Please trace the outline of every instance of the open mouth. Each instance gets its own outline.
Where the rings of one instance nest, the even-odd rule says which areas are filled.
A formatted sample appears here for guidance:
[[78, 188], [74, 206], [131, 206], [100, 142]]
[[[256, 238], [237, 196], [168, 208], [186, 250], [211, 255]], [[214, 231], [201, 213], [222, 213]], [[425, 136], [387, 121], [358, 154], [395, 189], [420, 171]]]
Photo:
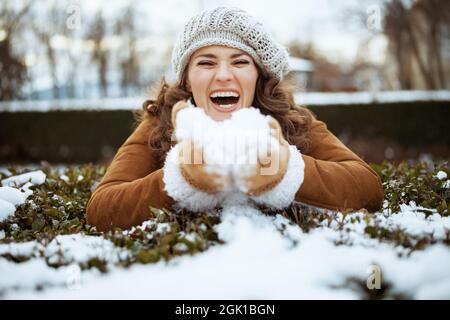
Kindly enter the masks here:
[[216, 92], [210, 95], [210, 99], [218, 110], [222, 111], [230, 111], [235, 109], [240, 98], [239, 94], [236, 92]]

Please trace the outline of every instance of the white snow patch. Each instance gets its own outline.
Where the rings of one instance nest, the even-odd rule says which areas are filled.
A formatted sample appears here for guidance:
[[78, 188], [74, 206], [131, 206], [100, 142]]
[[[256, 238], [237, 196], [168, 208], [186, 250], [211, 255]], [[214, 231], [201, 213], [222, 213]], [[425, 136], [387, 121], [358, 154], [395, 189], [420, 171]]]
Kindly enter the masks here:
[[[347, 232], [324, 226], [304, 234], [300, 228], [281, 216], [271, 217], [262, 215], [257, 210], [244, 210], [224, 213], [221, 223], [215, 227], [221, 239], [227, 242], [223, 245], [210, 247], [207, 251], [191, 256], [185, 255], [166, 262], [144, 265], [134, 265], [128, 269], [112, 267], [110, 273], [101, 278], [84, 281], [78, 290], [69, 290], [61, 285], [37, 293], [31, 290], [9, 291], [6, 298], [45, 299], [88, 299], [92, 298], [121, 299], [327, 299], [361, 299], [364, 293], [347, 282], [353, 280], [365, 284], [373, 267], [379, 267], [382, 273], [383, 285], [390, 283], [389, 293], [417, 299], [450, 299], [450, 249], [442, 244], [431, 245], [426, 250], [413, 252], [410, 256], [400, 255], [397, 247], [368, 238], [363, 231], [364, 221], [354, 222], [365, 217], [361, 211], [345, 216], [335, 215], [346, 226], [357, 225], [349, 232], [354, 241], [352, 246], [342, 245], [336, 246], [334, 242]], [[421, 214], [411, 215], [411, 211], [417, 206], [403, 206], [402, 216], [418, 225], [411, 230], [414, 234], [420, 229], [429, 231], [429, 225], [419, 225], [417, 221], [429, 221]], [[430, 221], [437, 225], [445, 218], [434, 216]], [[56, 276], [53, 285], [61, 284], [60, 279]], [[379, 212], [374, 219], [380, 218], [385, 213]], [[77, 242], [84, 242], [86, 238], [78, 238]], [[399, 221], [393, 213], [392, 221]], [[393, 224], [385, 223], [389, 228]]]
[[20, 290], [27, 290], [34, 293], [39, 288], [58, 286], [65, 288], [67, 290], [74, 290], [83, 284], [83, 281], [92, 281], [96, 278], [101, 278], [101, 274], [95, 269], [82, 272], [76, 272], [80, 268], [76, 265], [63, 266], [56, 269], [48, 266], [44, 260], [40, 259], [33, 259], [20, 263], [11, 262], [4, 259], [0, 259], [0, 274], [5, 276], [0, 277], [0, 295], [7, 293], [13, 294], [22, 292]]
[[16, 243], [0, 244], [0, 255], [3, 255], [7, 253], [15, 257], [39, 257], [44, 249], [45, 247], [35, 241], [27, 241], [29, 242]]
[[25, 193], [15, 188], [13, 188], [8, 186], [6, 187], [0, 187], [0, 199], [1, 199], [10, 203], [16, 206], [21, 204], [25, 202], [26, 197]]
[[14, 205], [9, 202], [2, 199], [0, 199], [0, 222], [1, 222], [6, 219], [10, 216], [13, 215], [16, 209]]
[[9, 169], [2, 167], [0, 167], [0, 173], [4, 174], [2, 175], [10, 176], [12, 175], [11, 171]]
[[439, 171], [436, 175], [437, 178], [441, 180], [443, 180], [447, 178], [447, 173], [443, 171]]
[[119, 261], [119, 253], [123, 250], [115, 246], [110, 240], [107, 240], [100, 237], [83, 235], [84, 234], [75, 234], [71, 235], [60, 235], [53, 239], [46, 248], [44, 255], [48, 258], [50, 263], [59, 263], [66, 264], [75, 262], [80, 263], [86, 262], [93, 258], [98, 258], [101, 260], [108, 261], [112, 263]]
[[30, 182], [35, 185], [36, 184], [41, 184], [45, 182], [45, 180], [46, 176], [44, 172], [40, 170], [30, 172], [11, 177], [2, 180], [2, 186], [6, 186], [15, 187], [20, 186], [28, 182]]
[[45, 173], [40, 170], [32, 172], [10, 177], [1, 181], [2, 185], [0, 188], [0, 222], [6, 219], [15, 213], [16, 208], [18, 205], [23, 204], [26, 200], [33, 192], [30, 187], [35, 184], [40, 184], [44, 183], [46, 177]]
[[[450, 230], [450, 217], [443, 217], [436, 212], [438, 211], [428, 209], [418, 206], [413, 201], [408, 205], [400, 205], [401, 210], [399, 213], [387, 215], [377, 214], [375, 220], [380, 224], [378, 225], [391, 230], [400, 229], [406, 233], [413, 236], [425, 235], [426, 234], [430, 235], [432, 234], [435, 239], [445, 239], [446, 236], [446, 232]], [[427, 210], [431, 213], [427, 216], [422, 212], [417, 210]]]

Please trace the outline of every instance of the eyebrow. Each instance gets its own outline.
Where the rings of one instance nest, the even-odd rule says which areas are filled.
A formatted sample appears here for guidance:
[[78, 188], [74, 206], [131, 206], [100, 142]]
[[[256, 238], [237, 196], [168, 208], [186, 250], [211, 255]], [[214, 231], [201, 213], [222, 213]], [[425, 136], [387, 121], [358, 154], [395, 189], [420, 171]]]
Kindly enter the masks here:
[[[217, 56], [213, 54], [201, 54], [203, 55], [199, 55], [194, 58], [198, 58], [203, 57], [206, 58], [217, 58]], [[232, 58], [236, 58], [243, 55], [248, 55], [245, 53], [236, 53], [229, 56]]]

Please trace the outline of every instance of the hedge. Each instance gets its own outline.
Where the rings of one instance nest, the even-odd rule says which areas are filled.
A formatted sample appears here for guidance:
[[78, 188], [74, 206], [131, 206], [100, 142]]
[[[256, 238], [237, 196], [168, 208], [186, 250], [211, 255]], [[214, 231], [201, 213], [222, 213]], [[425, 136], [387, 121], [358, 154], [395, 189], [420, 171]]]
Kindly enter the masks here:
[[[0, 163], [38, 162], [42, 160], [67, 163], [106, 162], [114, 155], [117, 149], [132, 132], [134, 120], [131, 110], [81, 111], [65, 111], [0, 113]], [[351, 146], [353, 141], [363, 141], [370, 146], [375, 141], [384, 146], [395, 145], [405, 148], [414, 148], [418, 153], [439, 151], [436, 155], [446, 158], [450, 155], [450, 107], [448, 102], [418, 102], [410, 103], [357, 105], [307, 106], [319, 119], [325, 121], [332, 132]]]

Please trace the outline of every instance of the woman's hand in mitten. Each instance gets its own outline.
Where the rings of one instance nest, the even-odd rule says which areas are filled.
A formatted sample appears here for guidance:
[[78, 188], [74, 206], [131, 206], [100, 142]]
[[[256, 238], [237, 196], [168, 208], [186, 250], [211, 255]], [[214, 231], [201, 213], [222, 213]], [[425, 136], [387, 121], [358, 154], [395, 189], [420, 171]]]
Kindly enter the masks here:
[[[188, 139], [183, 140], [178, 142], [179, 153], [178, 155], [180, 172], [184, 178], [189, 184], [195, 188], [208, 193], [214, 193], [222, 191], [224, 189], [227, 178], [216, 172], [211, 172], [207, 170], [207, 165], [204, 160], [203, 153], [203, 147]], [[172, 113], [172, 123], [175, 130], [176, 130], [176, 121], [178, 112], [190, 106], [186, 101], [179, 101], [173, 106]]]
[[245, 173], [240, 177], [244, 187], [240, 190], [250, 196], [257, 196], [272, 189], [282, 180], [287, 169], [290, 155], [289, 145], [282, 134], [281, 128], [277, 120], [271, 117], [270, 116], [269, 124], [271, 131], [271, 137], [276, 139], [271, 139], [271, 143], [276, 143], [276, 145], [271, 145], [269, 152], [265, 155], [259, 154], [256, 165], [252, 166], [250, 173]]

